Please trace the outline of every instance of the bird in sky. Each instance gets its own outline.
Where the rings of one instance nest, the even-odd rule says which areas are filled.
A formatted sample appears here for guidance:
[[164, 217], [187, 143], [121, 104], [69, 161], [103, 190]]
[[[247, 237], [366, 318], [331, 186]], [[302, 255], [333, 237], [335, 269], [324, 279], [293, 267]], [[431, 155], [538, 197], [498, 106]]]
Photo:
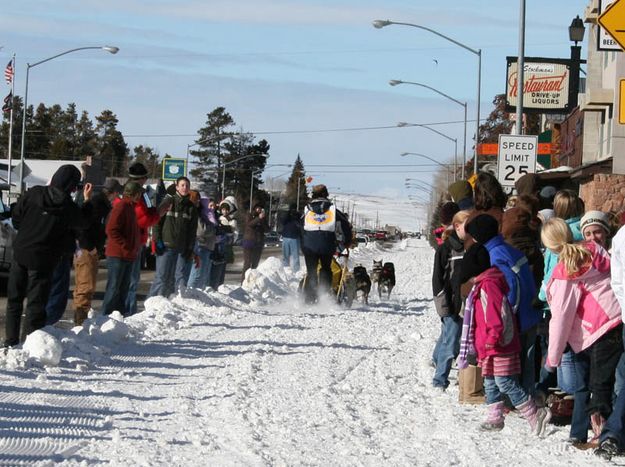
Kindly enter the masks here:
[[436, 65], [437, 67], [438, 65], [438, 60], [436, 59], [432, 59], [432, 60]]

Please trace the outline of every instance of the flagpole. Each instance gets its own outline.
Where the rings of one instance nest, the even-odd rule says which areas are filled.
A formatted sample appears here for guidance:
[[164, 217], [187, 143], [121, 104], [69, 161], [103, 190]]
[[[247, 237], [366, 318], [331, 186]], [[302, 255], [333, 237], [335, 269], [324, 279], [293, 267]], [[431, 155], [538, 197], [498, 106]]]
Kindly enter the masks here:
[[[8, 204], [10, 205], [11, 201], [12, 187], [11, 189], [12, 167], [12, 153], [13, 131], [14, 106], [12, 101], [11, 102], [10, 118], [9, 131], [8, 154], [8, 168], [7, 181], [9, 186], [8, 193]], [[11, 96], [14, 101], [15, 92], [15, 54], [13, 54], [12, 62], [12, 66], [13, 70]], [[24, 113], [24, 119], [25, 117], [25, 111]]]

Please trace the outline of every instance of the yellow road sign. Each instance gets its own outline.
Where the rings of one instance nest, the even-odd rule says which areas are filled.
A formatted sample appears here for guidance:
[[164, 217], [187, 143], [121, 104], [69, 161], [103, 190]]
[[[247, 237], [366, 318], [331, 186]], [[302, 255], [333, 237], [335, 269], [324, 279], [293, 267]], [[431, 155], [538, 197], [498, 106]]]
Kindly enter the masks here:
[[610, 36], [619, 44], [621, 48], [625, 50], [625, 0], [615, 0], [608, 8], [598, 19], [599, 23]]

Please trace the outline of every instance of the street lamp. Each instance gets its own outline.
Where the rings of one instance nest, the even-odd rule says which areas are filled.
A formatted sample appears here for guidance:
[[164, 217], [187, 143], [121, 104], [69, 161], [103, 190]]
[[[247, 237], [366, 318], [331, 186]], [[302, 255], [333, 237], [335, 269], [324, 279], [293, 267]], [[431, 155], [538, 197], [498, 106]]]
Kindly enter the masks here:
[[292, 167], [292, 165], [290, 164], [270, 164], [261, 169], [253, 170], [251, 172], [250, 195], [250, 212], [252, 212], [253, 204], [253, 186], [254, 176], [257, 174], [262, 173], [265, 169], [273, 167]]
[[463, 148], [463, 163], [462, 168], [461, 175], [464, 180], [465, 176], [466, 156], [467, 119], [467, 102], [462, 102], [428, 85], [416, 82], [397, 80], [390, 80], [389, 83], [392, 86], [396, 86], [400, 84], [409, 84], [426, 88], [431, 90], [437, 93], [458, 104], [464, 108], [464, 125]]
[[454, 175], [453, 180], [456, 181], [457, 179], [458, 166], [457, 159], [457, 138], [453, 138], [440, 131], [433, 128], [427, 125], [403, 122], [398, 122], [397, 127], [419, 127], [427, 129], [441, 136], [454, 143], [455, 148], [454, 155]]
[[575, 17], [569, 27], [569, 38], [575, 45], [571, 46], [571, 86], [569, 100], [571, 108], [575, 108], [578, 104], [579, 82], [579, 78], [581, 59], [581, 46], [577, 46], [578, 42], [583, 41], [585, 30], [583, 20], [578, 16]]
[[419, 153], [409, 152], [405, 152], [400, 154], [401, 157], [404, 157], [408, 155], [413, 155], [418, 157], [422, 157], [431, 161], [446, 169], [447, 181], [447, 185], [449, 185], [449, 165], [445, 164], [442, 163], [426, 155]]
[[32, 64], [27, 63], [24, 98], [24, 107], [21, 137], [20, 166], [20, 194], [24, 193], [23, 192], [24, 168], [25, 158], [25, 140], [26, 118], [26, 114], [28, 103], [29, 70], [39, 65], [57, 58], [77, 51], [86, 50], [103, 50], [115, 55], [119, 51], [119, 47], [109, 46], [88, 46], [86, 47], [81, 47], [68, 50], [45, 59]]
[[476, 141], [476, 147], [474, 155], [474, 174], [477, 174], [477, 161], [478, 157], [477, 152], [477, 146], [479, 142], [480, 109], [481, 91], [481, 60], [482, 56], [481, 49], [474, 49], [469, 47], [464, 44], [438, 32], [430, 28], [411, 23], [397, 22], [386, 20], [375, 20], [372, 23], [375, 28], [379, 29], [391, 25], [400, 25], [413, 27], [430, 32], [476, 55], [478, 59], [477, 93], [477, 99], [476, 106], [477, 110], [475, 139]]
[[222, 194], [221, 198], [224, 199], [225, 197], [225, 190], [226, 170], [226, 166], [237, 162], [244, 159], [257, 156], [267, 158], [270, 156], [267, 154], [247, 154], [249, 155], [242, 156], [231, 161], [224, 161], [223, 165], [222, 182]]

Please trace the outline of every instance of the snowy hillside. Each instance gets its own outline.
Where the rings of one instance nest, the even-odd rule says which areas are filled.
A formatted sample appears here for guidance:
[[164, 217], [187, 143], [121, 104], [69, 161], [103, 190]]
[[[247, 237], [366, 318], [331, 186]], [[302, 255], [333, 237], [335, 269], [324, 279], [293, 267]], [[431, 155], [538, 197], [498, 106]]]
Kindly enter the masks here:
[[218, 292], [190, 291], [169, 300], [157, 297], [146, 301], [147, 311], [127, 319], [95, 317], [73, 331], [46, 328], [27, 340], [26, 350], [12, 350], [0, 359], [0, 465], [26, 464], [163, 466], [248, 465], [461, 465], [470, 466], [493, 465], [603, 465], [592, 453], [579, 451], [567, 444], [568, 429], [549, 426], [546, 439], [531, 437], [525, 421], [514, 415], [507, 417], [505, 430], [490, 435], [476, 429], [484, 416], [484, 406], [459, 406], [454, 381], [445, 393], [431, 387], [430, 356], [440, 327], [429, 292], [433, 252], [424, 240], [410, 240], [385, 251], [375, 243], [354, 252], [351, 263], [369, 266], [374, 258], [395, 262], [398, 283], [389, 300], [373, 295], [368, 306], [356, 303], [352, 309], [342, 309], [328, 298], [314, 307], [305, 306], [296, 294], [299, 277], [282, 268], [277, 258], [270, 258], [250, 273], [242, 288], [223, 288]]

